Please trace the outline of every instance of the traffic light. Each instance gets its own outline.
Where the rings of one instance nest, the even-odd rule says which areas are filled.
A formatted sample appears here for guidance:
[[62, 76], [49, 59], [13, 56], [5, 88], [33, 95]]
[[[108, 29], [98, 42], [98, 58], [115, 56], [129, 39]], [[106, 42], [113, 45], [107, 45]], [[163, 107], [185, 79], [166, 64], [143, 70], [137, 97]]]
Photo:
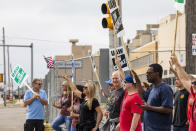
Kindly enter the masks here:
[[106, 18], [103, 18], [102, 20], [102, 24], [103, 28], [109, 28], [111, 31], [113, 28], [113, 23], [112, 22], [110, 13], [108, 3], [103, 3], [101, 7], [101, 10], [103, 14], [107, 14], [110, 16]]
[[0, 74], [0, 82], [3, 82], [3, 74]]

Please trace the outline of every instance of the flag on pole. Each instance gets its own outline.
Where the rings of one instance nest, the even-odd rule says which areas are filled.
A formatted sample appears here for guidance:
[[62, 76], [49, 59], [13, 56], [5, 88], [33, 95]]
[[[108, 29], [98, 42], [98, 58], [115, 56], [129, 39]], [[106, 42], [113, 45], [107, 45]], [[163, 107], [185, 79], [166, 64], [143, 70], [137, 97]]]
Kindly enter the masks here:
[[54, 61], [53, 61], [51, 56], [49, 57], [45, 57], [44, 55], [44, 58], [47, 64], [47, 68], [51, 68], [49, 69], [54, 68]]
[[185, 0], [174, 0], [175, 4], [175, 6], [176, 10], [180, 11], [182, 14], [184, 11]]
[[72, 53], [72, 82], [74, 82], [74, 57]]

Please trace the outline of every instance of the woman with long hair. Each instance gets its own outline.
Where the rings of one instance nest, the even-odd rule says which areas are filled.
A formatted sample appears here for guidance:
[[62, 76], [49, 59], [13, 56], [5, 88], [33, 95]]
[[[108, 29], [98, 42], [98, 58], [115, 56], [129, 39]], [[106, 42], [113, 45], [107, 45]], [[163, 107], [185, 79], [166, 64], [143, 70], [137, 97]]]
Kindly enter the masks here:
[[70, 86], [72, 90], [75, 94], [77, 96], [83, 100], [80, 106], [80, 109], [79, 122], [76, 127], [77, 129], [77, 131], [98, 131], [99, 129], [99, 125], [102, 119], [103, 115], [101, 110], [100, 105], [97, 99], [96, 98], [96, 87], [93, 82], [88, 82], [84, 85], [83, 92], [79, 91], [76, 87], [66, 75], [63, 75], [63, 78], [68, 81]]
[[60, 113], [52, 123], [52, 125], [51, 123], [53, 129], [57, 131], [62, 131], [61, 127], [58, 127], [62, 124], [65, 123], [67, 131], [70, 131], [71, 125], [71, 121], [69, 109], [71, 105], [71, 89], [68, 82], [66, 81], [65, 80], [62, 84], [62, 89], [63, 93], [61, 97], [60, 102], [58, 104], [54, 103], [53, 102], [53, 106], [59, 109], [61, 109]]

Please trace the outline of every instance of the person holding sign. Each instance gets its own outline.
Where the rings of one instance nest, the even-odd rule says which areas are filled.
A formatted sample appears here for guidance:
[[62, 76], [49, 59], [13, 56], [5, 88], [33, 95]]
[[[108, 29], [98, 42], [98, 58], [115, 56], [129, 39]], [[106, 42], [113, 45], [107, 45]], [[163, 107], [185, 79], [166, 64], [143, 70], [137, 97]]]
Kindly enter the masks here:
[[147, 90], [145, 93], [142, 87], [139, 87], [139, 93], [141, 93], [142, 94], [145, 101], [143, 104], [144, 105], [137, 105], [144, 110], [144, 130], [147, 131], [170, 131], [171, 129], [172, 120], [173, 102], [173, 92], [170, 86], [163, 82], [162, 81], [162, 76], [163, 70], [161, 65], [159, 64], [151, 64], [148, 69], [146, 73], [147, 78], [148, 82], [153, 84], [151, 90]]
[[56, 104], [57, 103], [53, 103], [53, 107], [60, 109], [61, 109], [60, 113], [52, 123], [51, 125], [53, 126], [51, 127], [57, 131], [62, 131], [61, 127], [58, 127], [62, 124], [65, 123], [67, 131], [70, 131], [71, 125], [71, 121], [69, 109], [71, 105], [71, 89], [67, 81], [64, 81], [62, 84], [62, 89], [63, 93], [60, 100], [60, 103]]
[[124, 80], [125, 84], [125, 95], [123, 101], [121, 105], [120, 120], [120, 129], [124, 131], [142, 131], [141, 121], [140, 119], [142, 111], [143, 110], [136, 105], [142, 105], [142, 101], [138, 93], [137, 86], [136, 88], [136, 83], [134, 83], [133, 79], [130, 74], [126, 76]]
[[189, 131], [195, 131], [196, 129], [196, 78], [193, 76], [188, 75], [184, 70], [180, 64], [175, 54], [176, 53], [172, 53], [171, 58], [171, 64], [172, 64], [171, 66], [175, 65], [177, 74], [179, 78], [179, 79], [182, 83], [184, 88], [193, 96], [193, 101], [190, 103], [190, 101], [187, 101], [192, 105], [191, 107], [190, 116]]
[[35, 131], [43, 131], [44, 129], [44, 124], [43, 126], [44, 118], [44, 105], [47, 105], [48, 103], [48, 99], [45, 91], [40, 89], [42, 88], [41, 87], [42, 83], [40, 79], [34, 79], [32, 82], [33, 89], [34, 93], [31, 92], [33, 91], [28, 90], [25, 92], [24, 99], [24, 105], [27, 105], [28, 110], [27, 111], [26, 122], [24, 126], [24, 131], [34, 131], [35, 128]]
[[95, 98], [96, 94], [96, 88], [93, 82], [87, 82], [84, 87], [82, 92], [76, 88], [76, 87], [72, 82], [66, 75], [62, 75], [65, 80], [67, 80], [72, 90], [75, 94], [77, 96], [82, 99], [83, 99], [83, 101], [80, 106], [80, 109], [79, 122], [76, 127], [77, 129], [77, 131], [98, 131], [99, 129], [99, 125], [101, 121], [103, 116], [102, 111], [100, 107], [100, 105], [97, 99]]

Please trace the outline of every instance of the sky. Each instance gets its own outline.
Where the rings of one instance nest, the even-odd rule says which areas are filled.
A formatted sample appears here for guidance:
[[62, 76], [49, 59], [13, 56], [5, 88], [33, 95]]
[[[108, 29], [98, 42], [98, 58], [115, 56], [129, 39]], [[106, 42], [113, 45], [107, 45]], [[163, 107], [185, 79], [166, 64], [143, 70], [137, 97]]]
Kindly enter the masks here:
[[[47, 66], [43, 58], [43, 54], [44, 56], [69, 55], [71, 52], [71, 45], [69, 42], [70, 39], [79, 39], [78, 45], [93, 45], [93, 53], [101, 48], [109, 48], [109, 40], [108, 29], [103, 29], [101, 24], [102, 18], [107, 17], [101, 13], [101, 5], [108, 0], [0, 0], [0, 44], [2, 44], [2, 28], [5, 27], [5, 40], [6, 44], [27, 45], [34, 44], [34, 78], [44, 78], [48, 71]], [[137, 30], [144, 30], [147, 24], [159, 24], [160, 19], [170, 14], [175, 13], [174, 5], [172, 0], [122, 0], [122, 20], [125, 31], [124, 40], [131, 39], [135, 36]], [[31, 67], [30, 62], [30, 48], [9, 48], [10, 55], [10, 61], [12, 69], [18, 64], [22, 66], [27, 73], [30, 76]], [[0, 73], [3, 73], [3, 50], [0, 46]], [[28, 81], [31, 81], [29, 77]]]

